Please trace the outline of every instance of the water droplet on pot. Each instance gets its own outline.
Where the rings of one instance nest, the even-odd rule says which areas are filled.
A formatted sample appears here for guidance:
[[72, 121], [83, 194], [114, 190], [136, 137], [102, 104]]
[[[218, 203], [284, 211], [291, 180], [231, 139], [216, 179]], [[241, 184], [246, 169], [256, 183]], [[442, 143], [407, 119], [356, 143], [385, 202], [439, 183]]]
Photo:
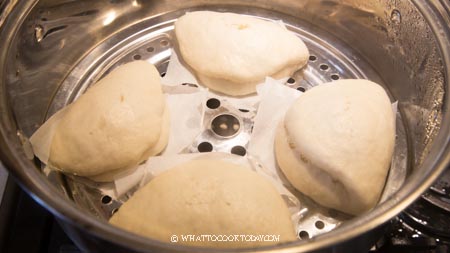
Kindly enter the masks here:
[[36, 40], [38, 43], [42, 41], [43, 37], [44, 37], [43, 28], [41, 25], [36, 25], [35, 28], [35, 36]]
[[399, 10], [395, 9], [393, 11], [392, 9], [391, 16], [391, 21], [396, 24], [400, 24], [401, 22], [401, 14]]

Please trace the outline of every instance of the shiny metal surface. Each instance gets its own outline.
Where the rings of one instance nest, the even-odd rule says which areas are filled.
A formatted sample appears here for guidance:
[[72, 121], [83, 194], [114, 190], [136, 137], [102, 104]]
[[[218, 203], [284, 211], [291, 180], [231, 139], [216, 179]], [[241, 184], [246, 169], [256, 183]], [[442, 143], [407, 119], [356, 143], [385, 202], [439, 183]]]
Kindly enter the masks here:
[[8, 177], [8, 173], [2, 165], [0, 162], [0, 205], [2, 202], [3, 196], [5, 189]]
[[[130, 34], [127, 29], [135, 30], [132, 34], [158, 31], [169, 25], [171, 20], [187, 10], [202, 9], [230, 10], [252, 15], [275, 19], [280, 16], [290, 28], [302, 27], [299, 31], [307, 31], [322, 42], [317, 45], [334, 45], [323, 52], [346, 56], [346, 61], [331, 62], [329, 66], [338, 66], [331, 71], [338, 72], [349, 67], [339, 63], [346, 62], [374, 81], [382, 83], [389, 91], [392, 98], [399, 101], [400, 120], [404, 126], [406, 152], [401, 153], [408, 178], [403, 185], [372, 212], [351, 220], [332, 232], [316, 237], [313, 241], [302, 242], [262, 249], [267, 251], [304, 252], [314, 250], [326, 251], [331, 250], [359, 251], [370, 248], [378, 227], [405, 208], [439, 176], [449, 162], [450, 119], [448, 98], [450, 66], [450, 37], [448, 25], [448, 8], [437, 1], [368, 1], [344, 0], [317, 1], [313, 0], [295, 1], [282, 0], [270, 1], [261, 0], [249, 1], [104, 1], [5, 1], [0, 6], [3, 11], [0, 20], [0, 40], [6, 42], [0, 45], [0, 156], [5, 165], [36, 198], [65, 222], [68, 230], [81, 243], [97, 249], [119, 250], [114, 244], [130, 250], [141, 251], [169, 249], [175, 251], [200, 251], [165, 244], [138, 237], [112, 227], [86, 212], [96, 212], [73, 202], [74, 197], [67, 179], [53, 174], [50, 180], [43, 176], [35, 162], [31, 160], [25, 137], [30, 136], [46, 117], [72, 100], [105, 71], [114, 65], [113, 58], [102, 57], [123, 53], [119, 49], [132, 49], [126, 43], [137, 42], [147, 43], [142, 33], [138, 37], [144, 40], [129, 40]], [[164, 69], [167, 55], [154, 60], [160, 62], [160, 72]], [[142, 50], [141, 44], [137, 43], [133, 50]], [[93, 236], [88, 238], [82, 238], [85, 231]]]

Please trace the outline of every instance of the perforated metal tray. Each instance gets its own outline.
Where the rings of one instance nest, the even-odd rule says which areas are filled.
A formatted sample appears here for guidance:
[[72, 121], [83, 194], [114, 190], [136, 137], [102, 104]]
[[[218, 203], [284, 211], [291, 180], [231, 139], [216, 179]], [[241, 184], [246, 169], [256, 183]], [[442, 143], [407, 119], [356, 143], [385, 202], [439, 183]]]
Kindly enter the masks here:
[[[78, 97], [92, 84], [116, 67], [134, 60], [145, 60], [154, 64], [162, 76], [165, 75], [174, 42], [173, 26], [175, 19], [185, 13], [181, 11], [161, 15], [156, 19], [151, 19], [142, 21], [116, 33], [93, 49], [71, 72], [64, 81], [55, 95], [49, 108], [47, 118]], [[271, 20], [281, 20], [286, 24], [287, 28], [303, 39], [310, 52], [309, 62], [305, 68], [297, 72], [284, 84], [302, 92], [322, 83], [345, 78], [363, 78], [372, 80], [383, 85], [382, 79], [371, 68], [349, 45], [344, 44], [339, 40], [296, 19], [274, 13], [256, 9], [217, 9], [217, 11], [229, 11]], [[257, 114], [259, 108], [239, 108], [222, 101], [217, 97], [212, 96], [205, 102], [207, 107], [204, 117], [204, 129], [192, 143], [183, 150], [187, 153], [216, 151], [232, 153], [239, 155], [246, 155], [246, 148], [250, 140], [253, 123], [252, 117], [242, 116], [250, 113]], [[138, 188], [133, 189], [119, 199], [114, 199], [101, 193], [95, 186], [73, 177], [65, 177], [65, 190], [81, 208], [102, 219], [108, 219]], [[290, 190], [302, 201], [301, 217], [298, 225], [299, 239], [307, 239], [331, 230], [351, 217], [333, 210], [328, 210], [320, 207], [306, 197], [291, 188]], [[394, 158], [388, 182], [384, 192], [383, 200], [400, 187], [403, 182], [407, 158], [406, 134], [400, 114], [397, 114], [397, 137]], [[231, 134], [217, 134], [217, 130], [223, 122], [233, 127], [236, 123], [240, 128]], [[53, 177], [56, 172], [48, 172], [48, 176]], [[192, 84], [181, 83], [179, 84], [193, 86]], [[228, 117], [223, 115], [233, 115]], [[402, 170], [398, 172], [397, 168]]]

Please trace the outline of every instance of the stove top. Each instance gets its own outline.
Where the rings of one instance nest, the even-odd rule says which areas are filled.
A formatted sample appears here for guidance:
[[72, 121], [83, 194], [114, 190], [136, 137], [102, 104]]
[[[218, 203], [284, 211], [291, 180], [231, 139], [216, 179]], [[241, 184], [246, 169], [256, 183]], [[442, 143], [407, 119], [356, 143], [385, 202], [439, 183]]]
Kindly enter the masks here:
[[[439, 253], [450, 252], [450, 170], [448, 170], [426, 193], [402, 213], [390, 222], [388, 232], [372, 249], [370, 253]], [[0, 193], [4, 192], [0, 204], [0, 252], [9, 253], [23, 252], [32, 253], [76, 253], [81, 252], [67, 236], [52, 215], [23, 192], [12, 180], [7, 179], [0, 188]], [[6, 178], [3, 173], [0, 178]]]
[[52, 214], [42, 207], [18, 187], [10, 177], [4, 185], [4, 192], [2, 201], [0, 203], [0, 252], [5, 253], [77, 253], [81, 252], [77, 248], [64, 232], [54, 218]]
[[394, 252], [398, 253], [407, 252], [435, 253], [450, 252], [450, 170], [447, 170], [435, 183], [431, 188], [403, 212], [391, 221], [389, 232], [385, 237], [380, 240], [379, 247], [375, 247], [375, 252]]

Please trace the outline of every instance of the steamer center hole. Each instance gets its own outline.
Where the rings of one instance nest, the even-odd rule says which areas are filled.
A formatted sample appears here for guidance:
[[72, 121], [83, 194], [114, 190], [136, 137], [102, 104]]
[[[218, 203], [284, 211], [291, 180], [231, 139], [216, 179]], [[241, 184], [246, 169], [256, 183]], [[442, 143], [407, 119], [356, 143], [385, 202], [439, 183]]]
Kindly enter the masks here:
[[223, 114], [214, 118], [211, 123], [211, 128], [214, 133], [222, 137], [229, 137], [233, 136], [239, 132], [240, 128], [240, 123], [238, 119], [234, 116], [229, 114]]

